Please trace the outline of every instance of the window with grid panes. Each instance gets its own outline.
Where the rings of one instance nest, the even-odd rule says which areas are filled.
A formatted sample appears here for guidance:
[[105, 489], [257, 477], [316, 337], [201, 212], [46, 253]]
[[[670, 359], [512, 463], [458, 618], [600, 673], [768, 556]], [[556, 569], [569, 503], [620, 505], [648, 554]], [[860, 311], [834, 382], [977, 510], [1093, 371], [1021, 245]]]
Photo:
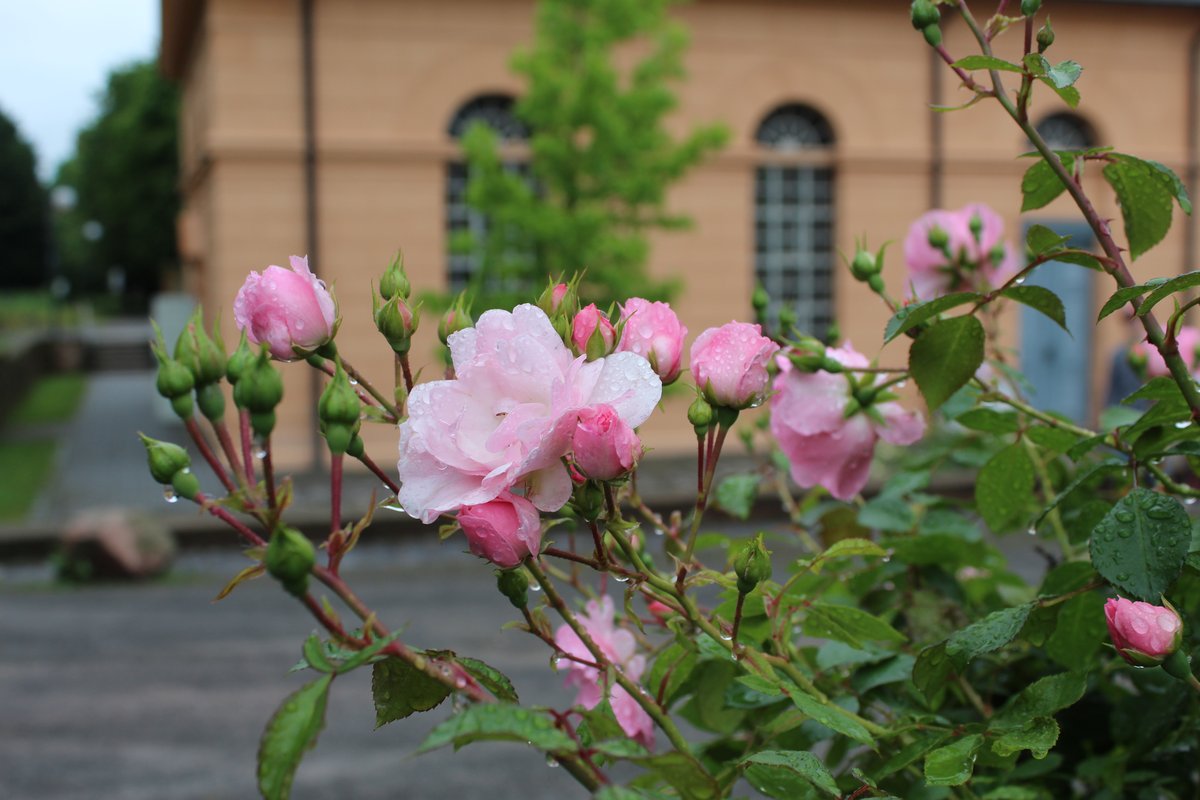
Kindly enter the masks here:
[[[456, 293], [465, 289], [478, 266], [478, 256], [472, 252], [459, 250], [455, 243], [468, 233], [477, 241], [487, 234], [487, 216], [467, 205], [467, 188], [470, 177], [468, 164], [460, 161], [447, 163], [445, 203], [448, 251], [448, 280], [450, 291]], [[480, 122], [490, 127], [500, 139], [509, 142], [519, 142], [528, 139], [528, 130], [513, 112], [514, 98], [504, 95], [483, 95], [472, 99], [458, 109], [448, 127], [448, 134], [455, 140], [459, 140], [474, 123]], [[505, 163], [506, 169], [528, 175], [528, 165], [520, 162]]]
[[[755, 276], [772, 298], [767, 314], [774, 323], [778, 318], [780, 308], [786, 305], [794, 310], [799, 330], [823, 338], [834, 319], [833, 165], [806, 157], [795, 164], [774, 157], [756, 168], [755, 189]], [[762, 121], [755, 135], [758, 146], [776, 153], [832, 153], [833, 131], [822, 115], [805, 105], [788, 105], [775, 109]]]

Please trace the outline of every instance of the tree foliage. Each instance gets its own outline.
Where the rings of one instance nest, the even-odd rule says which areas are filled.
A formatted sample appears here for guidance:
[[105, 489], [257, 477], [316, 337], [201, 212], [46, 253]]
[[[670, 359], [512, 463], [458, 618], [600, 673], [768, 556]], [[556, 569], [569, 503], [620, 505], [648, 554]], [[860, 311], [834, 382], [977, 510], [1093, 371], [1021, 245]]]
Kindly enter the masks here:
[[21, 136], [14, 123], [0, 111], [0, 251], [3, 255], [3, 267], [0, 271], [0, 287], [26, 287], [39, 285], [45, 281], [48, 253], [47, 216], [47, 197], [36, 176], [36, 158], [32, 148]]
[[[677, 141], [662, 124], [678, 102], [670, 86], [683, 78], [682, 57], [688, 40], [684, 29], [666, 17], [667, 0], [543, 0], [539, 5], [534, 45], [516, 55], [511, 65], [528, 83], [515, 112], [530, 130], [529, 152], [531, 179], [504, 168], [506, 158], [493, 131], [477, 123], [462, 141], [471, 170], [467, 201], [488, 218], [488, 235], [458, 244], [475, 249], [480, 264], [472, 284], [483, 306], [511, 303], [514, 287], [517, 295], [563, 270], [586, 270], [583, 299], [606, 302], [618, 296], [664, 296], [670, 286], [651, 282], [645, 274], [650, 230], [687, 228], [691, 220], [664, 207], [668, 187], [728, 139], [721, 125], [699, 126]], [[622, 55], [641, 54], [631, 65], [617, 64], [618, 48]]]
[[[125, 270], [129, 295], [136, 301], [158, 289], [162, 274], [176, 264], [175, 224], [179, 206], [177, 134], [178, 97], [176, 88], [160, 75], [152, 62], [141, 62], [111, 72], [96, 119], [78, 135], [75, 155], [60, 168], [57, 183], [75, 190], [75, 206], [60, 215], [56, 225], [65, 272], [78, 292], [102, 289], [107, 271], [115, 267]], [[81, 235], [84, 227], [92, 222], [92, 238]]]

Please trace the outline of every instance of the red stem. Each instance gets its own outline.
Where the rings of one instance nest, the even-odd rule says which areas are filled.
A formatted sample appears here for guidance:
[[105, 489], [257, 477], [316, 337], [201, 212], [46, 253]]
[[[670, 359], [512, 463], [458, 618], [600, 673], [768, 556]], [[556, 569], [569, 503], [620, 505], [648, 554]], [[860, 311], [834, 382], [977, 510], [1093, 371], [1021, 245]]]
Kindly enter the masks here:
[[[223, 420], [210, 422], [232, 471], [241, 477], [246, 476], [246, 472], [242, 465], [235, 446], [227, 426]], [[249, 484], [248, 480], [247, 489]]]
[[377, 477], [384, 483], [393, 494], [398, 494], [400, 488], [398, 484], [393, 480], [364, 452], [357, 459], [362, 463]]
[[250, 415], [248, 409], [239, 409], [239, 430], [246, 476], [250, 486], [254, 486], [256, 481], [252, 445], [252, 437]]
[[194, 498], [195, 502], [214, 516], [222, 520], [231, 527], [253, 546], [262, 547], [267, 544], [264, 539], [231, 514], [228, 510], [216, 504], [214, 500], [199, 491]]
[[263, 467], [264, 479], [267, 487], [269, 506], [273, 509], [277, 509], [277, 501], [271, 444], [271, 440], [268, 435], [264, 440], [263, 445]]
[[210, 448], [193, 416], [185, 421], [185, 426], [197, 447], [216, 475], [219, 480], [229, 493], [235, 493], [238, 489], [230, 479], [222, 465]]

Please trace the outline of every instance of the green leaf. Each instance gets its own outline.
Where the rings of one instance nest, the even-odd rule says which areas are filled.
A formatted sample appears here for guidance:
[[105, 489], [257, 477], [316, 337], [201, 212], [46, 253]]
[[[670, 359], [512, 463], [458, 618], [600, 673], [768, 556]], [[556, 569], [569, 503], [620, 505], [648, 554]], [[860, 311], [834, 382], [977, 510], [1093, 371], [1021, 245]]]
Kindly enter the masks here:
[[973, 734], [961, 738], [950, 744], [929, 752], [925, 759], [924, 772], [927, 784], [934, 786], [957, 786], [966, 783], [971, 777], [977, 753], [983, 743], [983, 735]]
[[1019, 73], [1024, 71], [1023, 66], [997, 58], [980, 54], [965, 57], [955, 62], [952, 66], [970, 71], [979, 70], [999, 70]]
[[993, 612], [982, 619], [963, 628], [951, 635], [945, 642], [945, 652], [957, 671], [962, 672], [970, 661], [979, 656], [997, 650], [1012, 641], [1019, 633], [1035, 604], [1026, 603], [1021, 605]]
[[1156, 278], [1148, 281], [1144, 284], [1122, 288], [1113, 293], [1103, 305], [1096, 320], [1101, 320], [1120, 309], [1132, 299], [1140, 296], [1154, 288], [1166, 282], [1167, 278]]
[[333, 676], [326, 674], [301, 688], [287, 697], [270, 720], [261, 739], [258, 752], [258, 786], [264, 800], [285, 800], [289, 795], [295, 773], [304, 753], [313, 746], [323, 725], [328, 692]]
[[916, 525], [916, 517], [910, 504], [896, 497], [875, 497], [863, 506], [858, 515], [858, 523], [864, 527], [886, 531], [897, 532], [908, 532]]
[[759, 475], [754, 473], [742, 473], [729, 476], [721, 481], [716, 488], [715, 499], [717, 505], [733, 517], [744, 520], [748, 518], [758, 494], [758, 489], [761, 479]]
[[565, 753], [575, 750], [575, 744], [569, 735], [556, 727], [551, 717], [541, 709], [524, 707], [506, 703], [488, 703], [468, 706], [433, 729], [417, 751], [423, 753], [452, 743], [456, 749], [472, 742], [486, 740], [523, 742], [548, 753]]
[[1200, 285], [1200, 271], [1192, 271], [1170, 279], [1153, 290], [1143, 301], [1137, 312], [1138, 316], [1144, 316], [1161, 300], [1177, 292]]
[[1052, 291], [1041, 286], [1027, 285], [1007, 287], [1001, 294], [1038, 311], [1050, 319], [1065, 331], [1069, 332], [1066, 323], [1065, 310], [1062, 300]]
[[602, 787], [594, 796], [594, 800], [664, 800], [663, 795], [647, 793], [635, 788], [613, 785]]
[[1028, 749], [1036, 760], [1045, 758], [1058, 740], [1059, 726], [1052, 717], [1037, 717], [1028, 721], [1021, 727], [1009, 730], [992, 742], [992, 751], [1002, 757], [1012, 755]]
[[325, 673], [335, 672], [336, 666], [327, 658], [325, 645], [319, 637], [311, 633], [305, 641], [302, 649], [304, 660], [308, 666], [317, 671]]
[[[1059, 196], [1066, 188], [1058, 176], [1046, 161], [1039, 159], [1024, 173], [1021, 188], [1023, 195], [1022, 212], [1038, 209], [1047, 205]], [[1074, 156], [1066, 153], [1056, 154], [1069, 173], [1074, 164]]]
[[781, 686], [784, 691], [803, 714], [813, 720], [862, 744], [873, 747], [874, 740], [871, 734], [862, 724], [846, 715], [839, 708], [822, 704], [793, 684], [785, 683]]
[[376, 728], [409, 716], [413, 713], [427, 711], [439, 705], [451, 692], [450, 688], [432, 678], [399, 658], [389, 658], [374, 664], [372, 671], [372, 695], [376, 713]]
[[797, 797], [810, 785], [835, 798], [841, 797], [841, 793], [834, 778], [818, 757], [808, 751], [790, 751], [768, 750], [756, 753], [740, 763], [739, 767], [744, 770], [747, 780], [757, 789], [772, 797], [784, 800]]
[[461, 666], [482, 686], [498, 699], [504, 702], [515, 703], [519, 702], [517, 693], [510, 679], [502, 673], [484, 662], [473, 658], [457, 656], [455, 660]]
[[1077, 62], [1067, 60], [1051, 67], [1046, 74], [1047, 79], [1052, 83], [1055, 88], [1063, 89], [1072, 85], [1077, 81], [1081, 74], [1082, 68]]
[[1026, 436], [1037, 445], [1047, 451], [1054, 454], [1064, 453], [1078, 443], [1081, 438], [1078, 434], [1063, 429], [1041, 424], [1036, 424], [1027, 429]]
[[1063, 604], [1058, 616], [1056, 628], [1046, 641], [1044, 648], [1048, 656], [1068, 669], [1082, 671], [1088, 668], [1105, 640], [1107, 628], [1103, 611], [1105, 600], [1098, 592], [1089, 592], [1070, 599]]
[[880, 767], [873, 772], [874, 779], [880, 780], [905, 768], [950, 738], [950, 733], [943, 731], [926, 731], [914, 734], [915, 738], [913, 742], [905, 746], [895, 753]]
[[721, 794], [720, 788], [715, 781], [695, 758], [687, 754], [676, 752], [669, 752], [630, 760], [655, 774], [649, 777], [662, 778], [675, 789], [682, 800], [716, 800]]
[[1065, 672], [1042, 678], [1025, 688], [996, 713], [990, 723], [992, 730], [1004, 730], [1016, 728], [1037, 717], [1049, 717], [1061, 710], [1072, 706], [1082, 698], [1087, 688], [1086, 674], [1079, 672]]
[[983, 432], [1001, 434], [1015, 433], [1020, 427], [1019, 419], [1015, 413], [998, 411], [993, 409], [980, 407], [966, 412], [958, 416], [954, 421], [968, 428]]
[[1162, 173], [1145, 162], [1129, 156], [1121, 156], [1104, 167], [1103, 174], [1116, 194], [1122, 213], [1131, 258], [1136, 259], [1164, 238], [1171, 225], [1173, 191], [1164, 181]]
[[975, 497], [978, 509], [985, 522], [994, 532], [1000, 532], [1023, 520], [1032, 492], [1035, 477], [1033, 465], [1023, 443], [1017, 442], [1006, 447], [995, 454], [978, 473], [975, 486]]
[[983, 361], [985, 336], [982, 324], [973, 316], [961, 316], [938, 322], [923, 332], [914, 342], [911, 348], [909, 362], [910, 371], [931, 412], [936, 409], [971, 379]]
[[1192, 214], [1192, 204], [1186, 186], [1175, 172], [1159, 162], [1151, 160], [1143, 160], [1147, 165], [1159, 172], [1165, 182], [1170, 188], [1181, 209], [1187, 214]]
[[804, 632], [810, 636], [841, 641], [861, 650], [864, 641], [904, 642], [906, 638], [886, 622], [871, 614], [855, 607], [814, 602], [805, 609]]
[[1069, 107], [1073, 109], [1078, 107], [1081, 97], [1079, 91], [1072, 86], [1060, 87], [1048, 76], [1044, 76], [1039, 79], [1051, 88]]
[[1026, 237], [1026, 245], [1034, 257], [1062, 249], [1071, 237], [1060, 235], [1048, 227], [1035, 224], [1028, 229]]
[[1149, 400], [1154, 401], [1165, 400], [1177, 402], [1184, 402], [1180, 388], [1172, 377], [1164, 376], [1156, 376], [1145, 383], [1139, 389], [1122, 399], [1123, 404], [1133, 403], [1139, 400]]
[[885, 344], [898, 336], [952, 308], [982, 299], [982, 295], [974, 292], [961, 292], [945, 295], [926, 301], [913, 303], [899, 308], [885, 326]]
[[809, 566], [813, 572], [819, 574], [825, 562], [829, 560], [859, 556], [886, 557], [887, 551], [874, 542], [863, 538], [851, 537], [836, 542], [812, 560]]
[[1090, 544], [1091, 559], [1097, 571], [1123, 593], [1143, 601], [1157, 603], [1179, 575], [1190, 544], [1191, 536], [1190, 520], [1183, 506], [1174, 498], [1138, 486], [1118, 502], [1093, 531]]
[[861, 668], [853, 675], [852, 682], [855, 691], [861, 694], [883, 685], [910, 680], [912, 676], [916, 658], [906, 653], [902, 653], [881, 663], [868, 665]]

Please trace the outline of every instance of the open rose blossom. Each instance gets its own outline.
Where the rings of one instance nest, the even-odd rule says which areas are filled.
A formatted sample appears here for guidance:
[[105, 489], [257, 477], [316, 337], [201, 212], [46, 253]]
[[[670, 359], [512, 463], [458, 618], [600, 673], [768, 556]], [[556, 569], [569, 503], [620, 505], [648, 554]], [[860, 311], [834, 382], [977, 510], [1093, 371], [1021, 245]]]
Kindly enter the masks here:
[[585, 476], [598, 480], [611, 480], [629, 472], [643, 453], [642, 443], [631, 427], [624, 422], [612, 407], [606, 404], [601, 404], [578, 411], [578, 423], [572, 438], [575, 464]]
[[245, 331], [250, 342], [256, 344], [267, 343], [273, 357], [285, 361], [307, 356], [330, 340], [336, 330], [337, 318], [336, 305], [325, 284], [310, 271], [306, 257], [291, 256], [290, 260], [291, 270], [272, 265], [261, 273], [251, 272], [234, 300], [234, 315], [238, 328]]
[[[645, 667], [645, 656], [635, 654], [636, 642], [631, 632], [614, 626], [614, 606], [612, 598], [604, 594], [597, 600], [588, 601], [584, 613], [578, 616], [580, 624], [608, 661], [620, 669], [631, 681], [638, 682]], [[574, 703], [588, 709], [594, 708], [605, 696], [605, 680], [597, 668], [589, 665], [595, 663], [595, 657], [575, 632], [565, 624], [557, 629], [554, 637], [556, 645], [571, 658], [559, 658], [556, 669], [568, 671], [565, 686], [579, 690]], [[609, 700], [618, 723], [626, 735], [648, 748], [653, 746], [654, 733], [653, 722], [649, 715], [625, 689], [614, 682], [609, 688]]]
[[1183, 625], [1179, 616], [1173, 609], [1119, 597], [1108, 599], [1105, 605], [1106, 620], [1113, 645], [1127, 662], [1140, 666], [1151, 666], [1159, 664], [1178, 649], [1181, 641]]
[[[955, 211], [938, 209], [927, 212], [911, 226], [904, 242], [904, 254], [914, 295], [922, 301], [951, 292], [970, 290], [986, 290], [1001, 285], [1020, 269], [1019, 254], [1004, 238], [1003, 220], [994, 210], [983, 204], [972, 204]], [[944, 241], [944, 245], [934, 243], [931, 239]]]
[[512, 311], [486, 310], [474, 328], [458, 331], [448, 338], [456, 379], [417, 384], [409, 398], [409, 417], [400, 425], [399, 502], [409, 514], [427, 523], [464, 505], [481, 505], [520, 484], [528, 501], [542, 511], [556, 511], [569, 499], [573, 486], [562, 459], [570, 452], [580, 410], [606, 403], [626, 426], [634, 429], [649, 417], [661, 397], [661, 381], [644, 358], [632, 353], [619, 353], [591, 361], [572, 355], [541, 308], [523, 304]]
[[495, 499], [482, 504], [462, 507], [458, 512], [457, 519], [468, 540], [470, 551], [502, 568], [509, 569], [518, 565], [527, 556], [540, 551], [541, 537], [540, 516], [533, 504], [523, 497], [506, 492]]
[[[907, 445], [916, 441], [924, 434], [925, 422], [918, 413], [905, 411], [897, 402], [880, 402], [846, 416], [846, 409], [851, 400], [850, 383], [845, 375], [821, 371], [807, 373], [795, 368], [788, 358], [776, 358], [780, 371], [773, 384], [776, 392], [771, 399], [771, 430], [790, 464], [792, 477], [800, 487], [822, 486], [838, 499], [848, 501], [857, 495], [866, 484], [876, 443], [881, 438], [892, 444]], [[868, 359], [847, 344], [844, 348], [828, 348], [825, 355], [848, 367], [867, 367]]]
[[696, 385], [713, 405], [742, 409], [761, 404], [767, 392], [769, 380], [767, 368], [770, 358], [780, 349], [777, 344], [763, 335], [760, 325], [733, 321], [722, 326], [705, 330], [697, 337], [692, 346], [690, 356], [691, 371]]
[[684, 340], [688, 330], [666, 302], [651, 302], [641, 298], [630, 298], [622, 307], [623, 332], [617, 350], [632, 352], [647, 358], [665, 385], [672, 383], [681, 373]]

